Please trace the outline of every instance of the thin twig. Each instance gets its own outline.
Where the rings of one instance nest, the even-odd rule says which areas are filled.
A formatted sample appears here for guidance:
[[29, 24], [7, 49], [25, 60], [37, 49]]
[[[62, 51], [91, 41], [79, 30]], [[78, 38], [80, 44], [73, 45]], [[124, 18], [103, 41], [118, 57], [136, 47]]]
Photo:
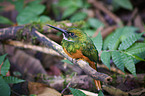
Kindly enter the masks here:
[[121, 22], [120, 18], [119, 18], [114, 14], [107, 9], [99, 2], [95, 0], [88, 0], [88, 3], [92, 4], [94, 7], [102, 11], [108, 15], [116, 22], [118, 26], [123, 26], [122, 22]]
[[134, 19], [138, 12], [138, 10], [139, 9], [135, 8], [130, 17], [127, 24], [129, 27], [131, 25], [131, 21]]
[[100, 21], [102, 21], [105, 26], [106, 27], [110, 26], [108, 24], [103, 17], [100, 12], [100, 10], [96, 9], [95, 12], [97, 15]]

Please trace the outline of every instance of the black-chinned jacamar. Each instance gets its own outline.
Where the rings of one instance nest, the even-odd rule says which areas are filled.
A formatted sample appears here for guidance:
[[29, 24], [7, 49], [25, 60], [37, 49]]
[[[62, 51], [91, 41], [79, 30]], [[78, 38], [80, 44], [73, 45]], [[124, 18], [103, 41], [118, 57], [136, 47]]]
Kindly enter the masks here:
[[[61, 43], [65, 53], [69, 56], [76, 59], [82, 59], [88, 62], [91, 67], [96, 70], [97, 69], [95, 65], [96, 63], [97, 65], [98, 57], [98, 51], [97, 51], [95, 46], [93, 42], [87, 35], [87, 34], [78, 29], [74, 28], [70, 28], [67, 30], [66, 30], [52, 26], [53, 25], [46, 24], [49, 26], [52, 28], [53, 28], [63, 33], [63, 39]], [[96, 80], [94, 80], [96, 87], [99, 90], [101, 90], [101, 86], [100, 81]]]

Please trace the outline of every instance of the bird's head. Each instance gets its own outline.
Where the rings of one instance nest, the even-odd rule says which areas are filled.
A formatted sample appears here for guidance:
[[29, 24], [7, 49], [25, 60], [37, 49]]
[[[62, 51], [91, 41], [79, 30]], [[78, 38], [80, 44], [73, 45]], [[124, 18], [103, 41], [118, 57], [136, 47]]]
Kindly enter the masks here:
[[85, 33], [80, 30], [76, 28], [70, 28], [66, 30], [52, 26], [53, 25], [46, 24], [49, 26], [52, 28], [53, 28], [63, 33], [63, 39], [64, 39], [71, 42], [75, 42], [78, 41], [76, 42], [81, 41], [85, 41], [87, 37], [86, 33]]

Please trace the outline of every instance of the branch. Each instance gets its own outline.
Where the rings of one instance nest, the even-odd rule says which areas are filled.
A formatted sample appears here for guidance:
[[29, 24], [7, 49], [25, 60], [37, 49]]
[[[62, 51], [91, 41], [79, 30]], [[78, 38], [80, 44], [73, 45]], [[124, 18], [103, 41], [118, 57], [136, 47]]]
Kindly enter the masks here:
[[85, 73], [93, 78], [93, 79], [102, 81], [108, 83], [112, 81], [112, 78], [109, 76], [103, 73], [98, 72], [94, 69], [89, 66], [88, 63], [82, 60], [78, 60], [78, 61], [69, 57], [63, 50], [63, 48], [58, 44], [48, 38], [42, 34], [37, 31], [34, 27], [30, 30], [29, 28], [31, 27], [29, 25], [28, 29], [26, 25], [25, 29], [24, 27], [16, 26], [18, 27], [13, 27], [4, 29], [0, 29], [0, 40], [6, 40], [10, 38], [11, 38], [13, 39], [17, 37], [17, 33], [18, 34], [20, 35], [20, 34], [18, 30], [19, 28], [19, 30], [24, 29], [23, 34], [22, 32], [21, 36], [27, 36], [27, 37], [31, 35], [31, 36], [36, 37], [37, 40], [42, 43], [47, 47], [51, 48], [56, 51], [61, 55], [66, 58], [72, 62], [76, 65], [80, 67]]
[[94, 7], [102, 11], [111, 17], [119, 26], [123, 26], [123, 24], [121, 22], [120, 18], [119, 18], [114, 14], [107, 9], [99, 2], [95, 0], [88, 0], [88, 3], [92, 4]]
[[62, 57], [59, 53], [58, 55], [58, 52], [54, 51], [54, 50], [47, 47], [42, 47], [34, 45], [28, 44], [23, 43], [19, 41], [14, 41], [10, 40], [12, 41], [6, 41], [3, 43], [7, 44], [17, 47], [28, 49], [29, 49], [41, 52], [48, 54], [54, 55]]

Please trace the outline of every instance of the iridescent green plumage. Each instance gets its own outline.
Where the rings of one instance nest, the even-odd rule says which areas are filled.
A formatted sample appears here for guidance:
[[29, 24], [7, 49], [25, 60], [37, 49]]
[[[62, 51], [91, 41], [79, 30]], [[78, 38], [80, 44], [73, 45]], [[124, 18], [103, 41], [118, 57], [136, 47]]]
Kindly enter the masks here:
[[[88, 57], [91, 61], [96, 62], [97, 62], [98, 58], [98, 51], [97, 51], [95, 46], [94, 45], [93, 41], [87, 36], [87, 34], [78, 29], [68, 29], [67, 32], [68, 30], [68, 35], [69, 35], [67, 39], [69, 40], [67, 40], [63, 39], [62, 42], [62, 47], [66, 48], [67, 52], [71, 54], [71, 53], [75, 53], [77, 49], [78, 50], [81, 50], [84, 56]], [[74, 34], [72, 37], [71, 34], [74, 33]]]

